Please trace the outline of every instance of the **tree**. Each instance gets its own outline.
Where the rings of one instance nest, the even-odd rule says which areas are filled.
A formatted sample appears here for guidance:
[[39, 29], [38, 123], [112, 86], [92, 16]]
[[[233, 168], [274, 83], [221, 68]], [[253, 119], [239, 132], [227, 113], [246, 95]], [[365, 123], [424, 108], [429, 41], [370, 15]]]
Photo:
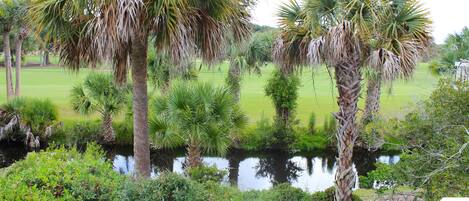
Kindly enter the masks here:
[[357, 106], [362, 78], [361, 73], [361, 67], [366, 65], [372, 55], [373, 39], [378, 30], [376, 24], [380, 23], [380, 13], [392, 6], [391, 1], [353, 0], [346, 1], [336, 0], [306, 0], [301, 4], [295, 1], [281, 7], [279, 14], [281, 27], [281, 32], [274, 48], [274, 59], [286, 73], [308, 64], [324, 64], [334, 71], [334, 76], [339, 94], [338, 100], [339, 110], [335, 115], [338, 121], [337, 135], [339, 157], [336, 178], [336, 200], [351, 200], [351, 190], [354, 184], [354, 175], [352, 165], [353, 147], [358, 136], [358, 132], [356, 120]]
[[130, 67], [133, 84], [133, 103], [134, 153], [137, 177], [150, 177], [150, 155], [148, 133], [147, 61], [148, 45], [149, 38], [155, 38], [154, 44], [158, 51], [168, 49], [174, 63], [179, 63], [198, 50], [203, 60], [207, 62], [213, 62], [217, 60], [222, 52], [228, 33], [233, 33], [236, 41], [242, 41], [249, 33], [249, 13], [247, 9], [251, 2], [243, 0], [216, 0], [212, 1], [198, 0], [171, 0], [167, 1], [147, 0], [121, 0], [91, 1], [73, 0], [69, 1], [57, 0], [39, 0], [34, 2], [29, 10], [31, 18], [38, 27], [38, 31], [46, 30], [49, 37], [53, 37], [55, 42], [60, 45], [59, 54], [62, 62], [76, 70], [82, 65], [95, 63], [105, 57], [113, 61], [116, 80], [120, 83], [124, 82], [127, 77], [127, 71]]
[[[226, 79], [226, 82], [232, 93], [236, 101], [239, 102], [240, 98], [240, 93], [242, 76], [243, 72], [247, 71], [251, 72], [252, 71], [259, 74], [261, 73], [261, 67], [267, 62], [272, 60], [270, 56], [273, 43], [272, 35], [265, 35], [262, 31], [254, 34], [250, 41], [246, 44], [237, 45], [233, 41], [229, 48], [228, 52], [229, 54], [229, 66], [228, 75]], [[269, 33], [274, 34], [271, 30]]]
[[115, 140], [115, 133], [112, 124], [112, 117], [122, 110], [127, 100], [128, 88], [127, 86], [118, 86], [114, 81], [110, 75], [100, 74], [90, 74], [84, 81], [83, 83], [74, 87], [71, 92], [71, 102], [74, 110], [82, 114], [89, 114], [93, 112], [98, 112], [102, 118], [102, 134], [103, 142], [107, 144], [112, 144]]
[[10, 39], [10, 33], [13, 25], [14, 11], [14, 5], [12, 1], [2, 1], [0, 4], [0, 25], [2, 29], [3, 41], [4, 63], [6, 75], [6, 80], [7, 100], [14, 96], [13, 84], [12, 73], [11, 54]]
[[15, 40], [15, 65], [16, 69], [15, 72], [16, 76], [15, 89], [15, 96], [20, 96], [20, 81], [22, 54], [23, 50], [22, 48], [23, 42], [26, 38], [28, 36], [28, 32], [29, 32], [27, 23], [25, 19], [25, 18], [27, 11], [27, 2], [22, 0], [20, 0], [16, 1], [15, 20], [16, 18], [15, 24], [17, 28]]
[[376, 113], [379, 112], [379, 103], [381, 88], [382, 81], [391, 81], [399, 77], [407, 78], [411, 77], [417, 63], [420, 54], [424, 52], [426, 48], [432, 44], [431, 37], [429, 33], [431, 21], [429, 18], [429, 13], [425, 11], [417, 1], [409, 1], [391, 1], [391, 5], [383, 8], [377, 15], [376, 31], [372, 33], [374, 39], [371, 46], [373, 50], [369, 59], [370, 70], [367, 85], [367, 93], [364, 114], [362, 118], [365, 124], [373, 120]]
[[464, 27], [461, 32], [450, 34], [442, 46], [441, 55], [439, 63], [443, 68], [440, 69], [440, 71], [445, 72], [452, 72], [455, 68], [454, 64], [462, 59], [469, 59], [469, 27]]
[[225, 154], [232, 141], [234, 134], [242, 128], [246, 122], [246, 116], [240, 112], [239, 107], [229, 92], [226, 88], [217, 88], [207, 83], [185, 82], [179, 82], [174, 84], [166, 95], [159, 97], [154, 100], [152, 105], [153, 111], [150, 121], [150, 129], [153, 136], [154, 134], [154, 143], [160, 147], [175, 147], [183, 145], [187, 145], [187, 163], [188, 167], [196, 167], [202, 164], [201, 154], [202, 150], [209, 152], [214, 152], [220, 154]]

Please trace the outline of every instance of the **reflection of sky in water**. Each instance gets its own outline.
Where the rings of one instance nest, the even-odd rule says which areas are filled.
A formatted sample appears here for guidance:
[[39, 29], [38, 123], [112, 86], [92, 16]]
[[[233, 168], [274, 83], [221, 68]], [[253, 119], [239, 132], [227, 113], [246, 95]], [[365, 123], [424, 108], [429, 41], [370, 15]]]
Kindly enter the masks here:
[[[308, 159], [305, 157], [296, 156], [289, 159], [292, 162], [300, 169], [297, 173], [298, 177], [291, 179], [290, 183], [294, 186], [310, 192], [321, 191], [333, 185], [336, 168], [337, 168], [335, 163], [332, 164], [329, 158], [316, 157], [310, 158], [311, 172], [308, 171]], [[260, 158], [254, 157], [249, 157], [244, 159], [239, 163], [238, 182], [238, 187], [242, 190], [265, 189], [271, 188], [273, 184], [269, 176], [261, 176], [257, 174], [258, 172], [257, 166], [259, 165]], [[134, 160], [132, 156], [128, 156], [116, 155], [113, 162], [114, 166], [114, 170], [124, 174], [134, 174]], [[229, 162], [227, 159], [219, 157], [204, 157], [203, 159], [204, 163], [210, 166], [214, 165], [219, 169], [229, 171]], [[173, 171], [182, 174], [183, 170], [184, 157], [178, 157], [173, 160]], [[399, 156], [380, 156], [375, 160], [378, 162], [395, 164], [399, 161]], [[154, 164], [152, 165], [152, 177], [156, 176]], [[224, 179], [224, 183], [228, 183], [228, 176]], [[355, 186], [358, 187], [358, 181]], [[355, 165], [354, 170], [356, 171]]]

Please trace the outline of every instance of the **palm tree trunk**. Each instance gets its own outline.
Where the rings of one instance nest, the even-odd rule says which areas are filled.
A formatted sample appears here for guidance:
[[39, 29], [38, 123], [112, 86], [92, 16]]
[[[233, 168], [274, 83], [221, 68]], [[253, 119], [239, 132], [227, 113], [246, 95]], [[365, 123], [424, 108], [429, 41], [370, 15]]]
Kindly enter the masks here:
[[112, 117], [110, 113], [105, 113], [103, 116], [102, 128], [103, 136], [103, 140], [105, 144], [113, 144], [115, 141], [115, 134], [114, 130], [112, 126]]
[[15, 92], [15, 96], [20, 96], [20, 80], [21, 66], [22, 58], [21, 60], [22, 54], [22, 44], [25, 37], [27, 36], [28, 32], [27, 28], [23, 27], [21, 27], [15, 41], [16, 61], [15, 59], [16, 73], [16, 77]]
[[42, 52], [41, 66], [44, 67], [48, 65], [50, 65], [49, 52], [46, 46]]
[[240, 98], [240, 90], [241, 74], [241, 70], [239, 66], [240, 65], [230, 65], [228, 73], [229, 73], [228, 75], [227, 82], [229, 83], [230, 87], [233, 97], [236, 102], [239, 102]]
[[363, 123], [365, 124], [373, 120], [374, 116], [378, 111], [379, 113], [380, 103], [381, 79], [379, 78], [373, 78], [368, 80], [367, 87], [367, 94], [365, 106], [365, 110], [363, 118]]
[[339, 160], [338, 161], [338, 166], [335, 179], [336, 181], [336, 200], [345, 201], [351, 201], [352, 189], [355, 183], [355, 176], [353, 168], [353, 160], [352, 162], [354, 144], [358, 134], [356, 122], [357, 105], [360, 91], [360, 85], [361, 77], [358, 60], [341, 63], [335, 66], [336, 83], [339, 93], [338, 102], [340, 111], [335, 114], [339, 124], [337, 134]]
[[191, 140], [191, 141], [187, 148], [187, 167], [192, 168], [201, 166], [202, 162], [201, 153], [199, 145], [195, 141]]
[[140, 38], [135, 38], [132, 43], [130, 58], [131, 62], [133, 86], [133, 108], [134, 142], [134, 152], [136, 172], [138, 178], [146, 178], [150, 177], [151, 168], [150, 167], [150, 153], [148, 131], [148, 105], [147, 82], [147, 36]]
[[14, 95], [12, 79], [12, 75], [11, 56], [10, 42], [9, 35], [10, 31], [4, 31], [3, 34], [4, 59], [4, 63], [6, 71], [6, 81], [7, 95], [7, 99], [9, 99]]

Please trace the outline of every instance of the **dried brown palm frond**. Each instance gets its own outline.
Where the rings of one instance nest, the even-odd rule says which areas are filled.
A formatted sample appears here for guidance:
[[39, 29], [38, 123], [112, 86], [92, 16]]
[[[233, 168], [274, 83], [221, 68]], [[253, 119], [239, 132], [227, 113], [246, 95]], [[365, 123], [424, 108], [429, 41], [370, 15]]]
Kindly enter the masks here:
[[342, 62], [354, 61], [361, 58], [361, 47], [359, 38], [352, 23], [347, 21], [343, 21], [336, 26], [331, 28], [324, 37], [324, 44], [323, 53], [326, 64], [332, 66], [336, 66], [344, 63]]
[[324, 37], [319, 37], [319, 38], [311, 40], [311, 41], [308, 47], [308, 51], [307, 55], [310, 63], [314, 65], [314, 64], [318, 64], [323, 63], [323, 56], [322, 56], [324, 44]]
[[412, 74], [418, 61], [420, 53], [417, 42], [410, 40], [406, 41], [401, 42], [400, 50], [399, 51], [399, 55], [401, 67], [401, 75], [403, 78], [407, 78], [411, 77]]
[[368, 59], [368, 65], [372, 68], [377, 72], [379, 72], [380, 76], [383, 80], [388, 81], [396, 79], [399, 75], [401, 71], [401, 66], [399, 57], [390, 51], [383, 49], [378, 49], [380, 50], [376, 50], [371, 53]]

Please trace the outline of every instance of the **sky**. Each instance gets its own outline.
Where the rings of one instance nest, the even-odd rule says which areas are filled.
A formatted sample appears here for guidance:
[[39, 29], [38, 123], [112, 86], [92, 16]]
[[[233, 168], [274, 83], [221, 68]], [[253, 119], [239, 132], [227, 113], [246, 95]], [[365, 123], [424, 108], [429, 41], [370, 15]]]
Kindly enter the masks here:
[[[469, 26], [469, 0], [420, 0], [423, 5], [430, 13], [431, 18], [433, 22], [432, 29], [433, 36], [437, 44], [443, 43], [447, 36], [453, 33], [460, 32], [464, 26]], [[252, 22], [261, 25], [266, 25], [276, 27], [277, 25], [276, 13], [280, 5], [290, 0], [258, 0], [258, 3], [252, 12]]]

